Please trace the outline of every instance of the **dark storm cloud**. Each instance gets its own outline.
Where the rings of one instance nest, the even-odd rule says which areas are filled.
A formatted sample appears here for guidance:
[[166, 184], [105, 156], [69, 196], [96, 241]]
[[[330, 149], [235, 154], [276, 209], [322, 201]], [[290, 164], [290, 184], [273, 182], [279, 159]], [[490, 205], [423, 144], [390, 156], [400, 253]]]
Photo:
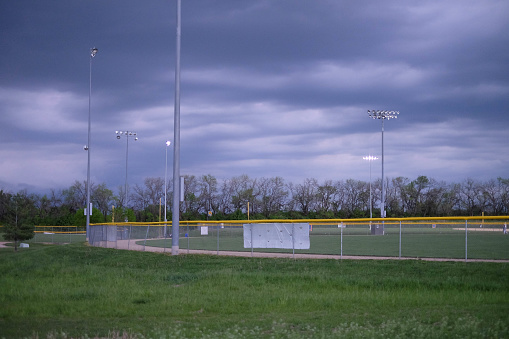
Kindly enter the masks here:
[[[506, 156], [509, 97], [509, 35], [509, 3], [501, 0], [477, 1], [232, 1], [183, 0], [182, 7], [182, 95], [181, 103], [182, 173], [200, 175], [209, 173], [223, 179], [245, 173], [254, 177], [277, 175], [296, 182], [310, 176], [320, 180], [353, 178], [366, 180], [364, 154], [380, 155], [380, 121], [369, 120], [366, 109], [400, 110], [400, 118], [386, 122], [386, 175], [414, 178], [418, 175], [456, 181], [468, 177], [484, 179], [509, 176], [509, 160]], [[172, 139], [173, 123], [176, 6], [174, 1], [22, 1], [0, 3], [0, 40], [5, 52], [0, 57], [0, 188], [34, 187], [40, 189], [64, 187], [86, 176], [86, 142], [89, 84], [89, 49], [95, 46], [100, 49], [93, 61], [92, 120], [92, 180], [113, 187], [123, 184], [125, 169], [125, 140], [116, 140], [114, 130], [135, 130], [140, 139], [129, 148], [129, 182], [140, 183], [144, 177], [164, 175], [165, 140]]]

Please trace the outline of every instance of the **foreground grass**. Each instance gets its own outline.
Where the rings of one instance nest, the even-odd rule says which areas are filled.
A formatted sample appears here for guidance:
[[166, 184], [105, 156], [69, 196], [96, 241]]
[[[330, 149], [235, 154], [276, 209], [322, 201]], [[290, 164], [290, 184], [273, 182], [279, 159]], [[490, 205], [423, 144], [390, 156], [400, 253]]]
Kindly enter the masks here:
[[61, 246], [34, 246], [16, 253], [11, 249], [0, 249], [0, 337], [11, 338], [29, 337], [50, 338], [90, 337], [227, 338], [261, 338], [265, 337], [288, 338], [328, 337], [349, 338], [374, 337], [420, 337], [427, 338], [470, 337], [509, 337], [509, 265], [498, 263], [467, 263], [404, 261], [354, 261], [241, 258], [187, 255], [175, 256], [89, 247], [79, 244]]

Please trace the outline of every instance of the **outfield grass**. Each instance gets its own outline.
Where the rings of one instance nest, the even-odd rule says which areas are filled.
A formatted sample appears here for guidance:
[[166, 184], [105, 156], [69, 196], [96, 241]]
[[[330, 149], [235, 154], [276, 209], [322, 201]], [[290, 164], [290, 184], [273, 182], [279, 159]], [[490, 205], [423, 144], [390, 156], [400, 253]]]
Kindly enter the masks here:
[[[464, 223], [437, 224], [435, 229], [429, 224], [410, 223], [402, 225], [401, 244], [401, 257], [424, 258], [486, 259], [509, 260], [509, 236], [503, 234], [500, 223], [487, 224], [483, 225], [492, 231], [479, 231], [479, 227], [471, 223], [467, 237], [465, 237]], [[311, 246], [309, 250], [296, 250], [295, 253], [302, 253], [363, 256], [382, 256], [399, 257], [399, 223], [385, 223], [385, 236], [370, 236], [369, 224], [349, 224], [344, 228], [340, 228], [336, 225], [314, 225], [310, 234], [310, 242]], [[181, 249], [192, 249], [230, 251], [251, 251], [250, 247], [244, 249], [243, 230], [242, 226], [219, 228], [209, 226], [209, 234], [205, 236], [200, 234], [199, 227], [182, 225], [179, 245]], [[117, 234], [125, 239], [143, 239], [148, 236], [150, 240], [137, 243], [157, 247], [171, 247], [171, 239], [163, 239], [163, 226], [134, 226], [120, 227]], [[27, 242], [69, 243], [85, 241], [85, 234], [48, 233], [37, 233], [35, 238]], [[281, 252], [292, 253], [292, 250], [254, 249], [255, 252]], [[341, 240], [341, 230], [344, 236]], [[217, 233], [219, 229], [219, 238]]]
[[467, 263], [408, 261], [302, 260], [188, 255], [172, 256], [155, 253], [127, 251], [89, 247], [82, 244], [58, 245], [32, 244], [30, 248], [15, 253], [12, 248], [0, 249], [0, 337], [10, 338], [37, 337], [41, 338], [109, 337], [124, 336], [130, 338], [304, 338], [317, 337], [358, 338], [372, 337], [445, 338], [500, 338], [509, 336], [509, 263]]
[[[509, 235], [503, 235], [502, 231], [496, 232], [488, 232], [470, 231], [466, 240], [465, 230], [450, 228], [433, 229], [429, 227], [413, 228], [404, 229], [401, 236], [401, 256], [417, 258], [445, 258], [466, 259], [465, 243], [468, 251], [467, 259], [488, 259], [509, 260]], [[393, 226], [386, 228], [385, 236], [377, 236], [369, 235], [369, 231], [366, 227], [358, 228], [345, 228], [342, 239], [339, 228], [330, 227], [314, 228], [310, 235], [310, 250], [295, 250], [295, 253], [301, 253], [361, 256], [386, 256], [399, 257], [399, 228]], [[209, 230], [209, 235], [203, 236], [196, 230], [183, 228], [179, 244], [181, 249], [190, 249], [230, 251], [251, 251], [250, 247], [244, 249], [243, 228], [236, 228], [219, 229], [219, 238], [216, 229]], [[157, 239], [155, 240], [141, 241], [137, 243], [157, 247], [171, 247], [171, 240]], [[281, 252], [292, 253], [292, 250], [260, 249], [254, 249], [255, 252]]]

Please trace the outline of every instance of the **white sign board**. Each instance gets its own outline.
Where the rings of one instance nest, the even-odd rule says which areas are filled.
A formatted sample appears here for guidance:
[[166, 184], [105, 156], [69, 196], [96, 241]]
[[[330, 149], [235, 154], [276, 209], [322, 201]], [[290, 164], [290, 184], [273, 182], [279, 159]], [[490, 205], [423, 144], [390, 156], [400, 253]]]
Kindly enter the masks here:
[[201, 235], [208, 235], [208, 226], [202, 226], [200, 227], [201, 233]]
[[244, 248], [266, 248], [289, 249], [310, 249], [309, 230], [309, 223], [261, 223], [259, 224], [243, 224], [244, 238]]

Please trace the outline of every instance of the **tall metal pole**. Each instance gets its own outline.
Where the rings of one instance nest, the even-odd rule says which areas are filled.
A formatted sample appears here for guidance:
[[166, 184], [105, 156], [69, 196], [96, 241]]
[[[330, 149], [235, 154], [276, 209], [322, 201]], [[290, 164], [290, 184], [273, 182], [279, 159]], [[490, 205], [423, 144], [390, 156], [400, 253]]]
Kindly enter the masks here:
[[88, 137], [87, 146], [84, 148], [87, 152], [88, 161], [87, 159], [87, 195], [85, 211], [86, 211], [86, 237], [87, 241], [89, 240], [90, 230], [90, 216], [91, 212], [90, 201], [90, 166], [91, 158], [90, 154], [91, 138], [91, 106], [92, 84], [92, 60], [98, 52], [98, 48], [93, 47], [90, 52], [89, 73], [89, 98], [88, 121]]
[[129, 136], [130, 135], [126, 134], [126, 157], [125, 176], [125, 206], [127, 209], [128, 197], [127, 183], [128, 173], [128, 154]]
[[176, 59], [175, 82], [174, 123], [174, 151], [173, 158], [174, 156], [173, 167], [173, 203], [172, 226], [172, 255], [178, 255], [179, 249], [179, 217], [180, 193], [179, 195], [180, 187], [180, 57], [181, 35], [181, 0], [177, 0], [177, 14], [176, 41]]
[[124, 207], [128, 208], [127, 207], [128, 197], [128, 155], [129, 137], [135, 137], [134, 141], [138, 140], [137, 133], [132, 131], [116, 131], [117, 137], [117, 139], [121, 139], [121, 136], [125, 136], [127, 140], [126, 141], [126, 156], [125, 177], [125, 198]]
[[372, 218], [372, 171], [371, 160], [369, 161], [370, 173], [370, 181], [369, 185], [370, 195], [369, 200], [370, 198], [369, 204], [370, 202], [370, 218]]
[[384, 180], [385, 182], [384, 171], [384, 120], [388, 120], [392, 118], [397, 118], [399, 111], [372, 110], [368, 110], [368, 114], [371, 118], [376, 119], [380, 119], [382, 123], [382, 182], [381, 191], [382, 189], [381, 196], [381, 218], [385, 218], [385, 187]]
[[168, 148], [171, 144], [171, 142], [170, 141], [166, 141], [166, 148], [165, 146], [166, 151], [165, 170], [165, 175], [164, 194], [164, 201], [165, 205], [164, 210], [164, 219], [165, 223], [164, 227], [164, 231], [163, 233], [166, 239], [167, 231], [167, 223], [166, 225], [167, 219], [167, 185], [168, 179], [167, 181], [167, 176]]
[[[168, 148], [171, 144], [171, 142], [170, 141], [166, 141], [166, 145], [165, 150], [166, 148], [165, 167], [165, 178], [164, 191], [165, 189], [164, 196], [165, 205], [164, 214], [164, 220], [166, 223], [167, 219], [167, 170]], [[166, 233], [166, 224], [165, 226], [165, 235]]]
[[385, 218], [385, 192], [384, 185], [385, 180], [384, 171], [384, 120], [386, 119], [381, 119], [382, 127], [382, 145], [381, 143], [382, 149], [382, 180], [381, 191], [382, 189], [381, 196], [381, 218]]
[[377, 160], [379, 158], [372, 156], [366, 156], [368, 157], [363, 157], [364, 160], [368, 160], [369, 162], [370, 175], [369, 184], [369, 196], [370, 214], [370, 218], [372, 218], [372, 169], [371, 163], [373, 160]]

